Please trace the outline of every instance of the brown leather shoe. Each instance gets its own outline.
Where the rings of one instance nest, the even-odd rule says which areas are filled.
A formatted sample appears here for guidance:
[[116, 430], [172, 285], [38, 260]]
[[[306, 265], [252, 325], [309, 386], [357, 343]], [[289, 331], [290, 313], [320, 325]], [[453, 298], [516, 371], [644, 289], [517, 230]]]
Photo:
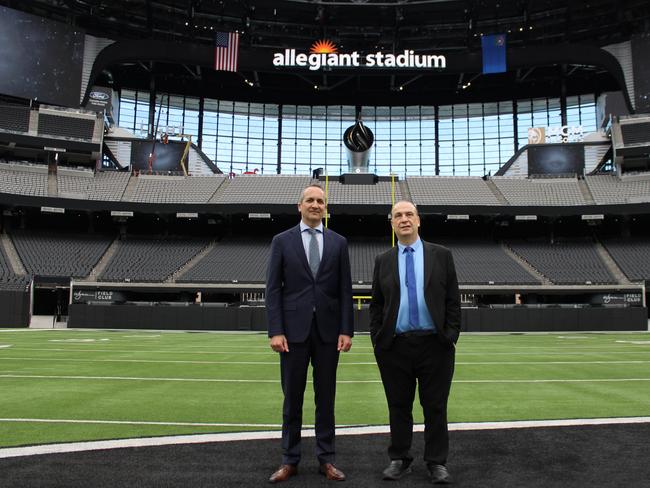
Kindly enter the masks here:
[[319, 472], [324, 475], [325, 475], [328, 480], [337, 481], [345, 481], [346, 477], [344, 473], [340, 470], [330, 463], [320, 464]]
[[296, 465], [282, 464], [270, 477], [268, 482], [273, 483], [285, 481], [289, 479], [289, 477], [296, 475], [298, 471]]

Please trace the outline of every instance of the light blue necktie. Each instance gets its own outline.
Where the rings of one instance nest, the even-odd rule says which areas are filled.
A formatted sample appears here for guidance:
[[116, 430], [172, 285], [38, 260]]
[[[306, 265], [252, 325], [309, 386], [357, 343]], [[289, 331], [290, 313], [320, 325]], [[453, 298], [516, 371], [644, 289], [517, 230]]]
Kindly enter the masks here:
[[314, 277], [316, 277], [318, 270], [320, 262], [320, 256], [318, 243], [317, 238], [317, 233], [320, 232], [316, 229], [310, 228], [306, 231], [311, 235], [310, 239], [308, 251], [308, 259], [310, 268]]
[[419, 319], [417, 295], [415, 271], [414, 266], [414, 259], [413, 255], [414, 251], [413, 247], [407, 246], [404, 251], [406, 255], [405, 259], [406, 263], [406, 282], [408, 294], [409, 324], [415, 328], [419, 327]]

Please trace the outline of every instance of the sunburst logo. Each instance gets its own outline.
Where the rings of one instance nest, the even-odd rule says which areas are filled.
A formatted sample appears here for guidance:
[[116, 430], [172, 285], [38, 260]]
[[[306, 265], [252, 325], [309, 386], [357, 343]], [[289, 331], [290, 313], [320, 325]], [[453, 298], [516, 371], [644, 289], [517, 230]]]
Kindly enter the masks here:
[[332, 41], [328, 40], [320, 40], [313, 43], [310, 49], [310, 53], [319, 54], [331, 54], [337, 52], [337, 47]]

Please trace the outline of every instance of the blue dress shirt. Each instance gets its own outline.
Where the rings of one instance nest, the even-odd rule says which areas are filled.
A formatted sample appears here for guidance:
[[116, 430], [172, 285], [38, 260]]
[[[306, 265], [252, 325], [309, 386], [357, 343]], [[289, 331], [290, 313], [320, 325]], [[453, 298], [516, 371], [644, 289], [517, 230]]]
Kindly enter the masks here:
[[409, 314], [408, 291], [406, 283], [406, 269], [405, 246], [398, 242], [398, 262], [400, 289], [400, 303], [397, 320], [396, 330], [396, 334], [417, 330], [427, 330], [436, 331], [435, 325], [427, 307], [424, 296], [424, 262], [422, 241], [418, 237], [418, 240], [410, 246], [413, 250], [418, 306], [419, 324], [409, 324]]

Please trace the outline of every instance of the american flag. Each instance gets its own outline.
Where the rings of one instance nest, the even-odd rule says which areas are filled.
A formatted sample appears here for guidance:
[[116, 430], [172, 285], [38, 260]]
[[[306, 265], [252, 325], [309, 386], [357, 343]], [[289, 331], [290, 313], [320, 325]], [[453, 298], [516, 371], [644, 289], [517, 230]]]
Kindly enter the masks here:
[[239, 33], [233, 33], [217, 32], [215, 38], [215, 61], [214, 66], [215, 70], [232, 71], [237, 72], [239, 37]]

